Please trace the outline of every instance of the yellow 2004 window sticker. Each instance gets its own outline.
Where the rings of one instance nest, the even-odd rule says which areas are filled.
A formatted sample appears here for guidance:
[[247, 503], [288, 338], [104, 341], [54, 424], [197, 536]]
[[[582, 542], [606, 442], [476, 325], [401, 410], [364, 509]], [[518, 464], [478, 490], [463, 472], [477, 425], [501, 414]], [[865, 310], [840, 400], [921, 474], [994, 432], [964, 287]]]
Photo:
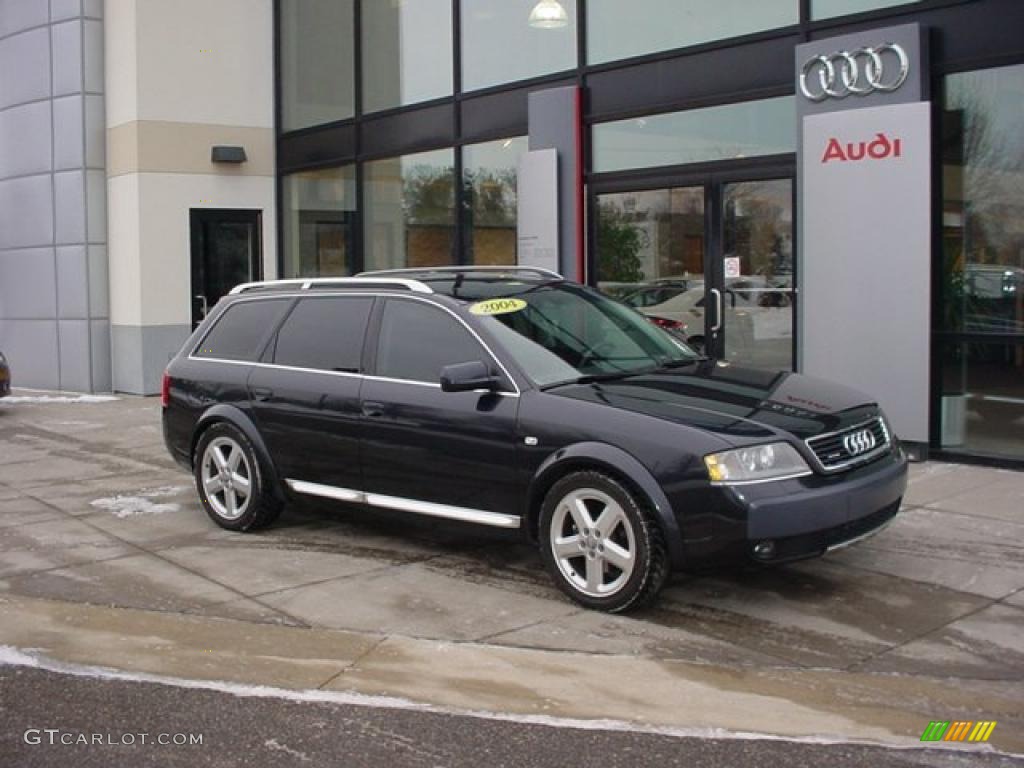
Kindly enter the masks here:
[[511, 313], [521, 311], [527, 307], [527, 302], [523, 300], [514, 298], [495, 298], [475, 303], [469, 307], [469, 311], [475, 315], [481, 315], [490, 316]]

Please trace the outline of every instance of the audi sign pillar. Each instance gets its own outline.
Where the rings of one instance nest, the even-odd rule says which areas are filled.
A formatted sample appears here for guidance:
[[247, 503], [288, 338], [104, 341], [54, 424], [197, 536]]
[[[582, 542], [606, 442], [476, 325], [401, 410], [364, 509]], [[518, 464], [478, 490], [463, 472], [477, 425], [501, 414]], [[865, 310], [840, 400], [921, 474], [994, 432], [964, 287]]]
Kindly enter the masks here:
[[795, 77], [799, 132], [798, 153], [800, 231], [798, 258], [800, 340], [798, 366], [802, 372], [844, 382], [875, 395], [899, 437], [925, 449], [929, 435], [931, 216], [931, 111], [927, 93], [928, 71], [926, 36], [920, 25], [910, 24], [813, 41], [796, 47]]

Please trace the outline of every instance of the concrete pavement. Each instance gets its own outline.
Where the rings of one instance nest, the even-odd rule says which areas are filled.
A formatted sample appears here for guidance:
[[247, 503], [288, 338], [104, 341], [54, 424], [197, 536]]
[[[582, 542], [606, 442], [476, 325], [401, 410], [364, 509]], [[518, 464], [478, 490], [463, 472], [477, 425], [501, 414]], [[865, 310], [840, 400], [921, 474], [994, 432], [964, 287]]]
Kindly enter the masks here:
[[506, 534], [346, 507], [292, 507], [272, 529], [248, 536], [221, 531], [201, 511], [189, 476], [171, 463], [161, 444], [157, 401], [129, 398], [99, 402], [55, 402], [38, 393], [18, 392], [29, 399], [0, 404], [0, 644], [40, 650], [56, 659], [174, 677], [393, 695], [448, 708], [619, 720], [667, 727], [728, 729], [799, 737], [814, 735], [912, 745], [931, 719], [997, 719], [992, 742], [999, 750], [1024, 751], [1024, 473], [936, 463], [915, 466], [903, 514], [880, 536], [821, 560], [780, 569], [677, 578], [654, 609], [621, 618], [580, 610], [552, 587], [533, 548]]

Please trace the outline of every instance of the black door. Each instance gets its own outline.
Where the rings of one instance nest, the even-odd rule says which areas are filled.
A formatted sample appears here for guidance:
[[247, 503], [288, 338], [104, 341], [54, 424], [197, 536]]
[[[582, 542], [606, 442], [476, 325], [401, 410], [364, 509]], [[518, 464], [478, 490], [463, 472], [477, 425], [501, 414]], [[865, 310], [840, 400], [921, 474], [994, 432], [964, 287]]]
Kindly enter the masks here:
[[192, 326], [196, 327], [220, 298], [229, 292], [235, 285], [261, 279], [261, 210], [213, 209], [190, 209]]
[[[438, 382], [442, 366], [478, 360], [494, 366], [493, 358], [455, 317], [439, 307], [412, 299], [389, 298], [384, 304], [379, 323], [379, 342], [376, 349], [375, 376], [367, 377], [362, 387], [363, 425], [363, 467], [366, 493], [387, 498], [369, 499], [374, 505], [432, 513], [420, 507], [423, 502], [506, 516], [519, 514], [524, 489], [517, 464], [516, 428], [519, 400], [508, 381], [505, 393], [443, 392]], [[502, 525], [492, 517], [463, 516], [483, 522]]]
[[371, 296], [309, 296], [298, 301], [268, 345], [260, 364], [254, 366], [247, 384], [254, 414], [280, 476], [296, 491], [343, 498], [362, 489], [359, 442], [361, 421], [360, 400], [362, 362], [365, 333], [374, 300]]
[[794, 182], [784, 168], [694, 177], [655, 177], [595, 184], [592, 272], [600, 289], [625, 301], [660, 325], [682, 335], [709, 356], [747, 366], [791, 370], [794, 362]]

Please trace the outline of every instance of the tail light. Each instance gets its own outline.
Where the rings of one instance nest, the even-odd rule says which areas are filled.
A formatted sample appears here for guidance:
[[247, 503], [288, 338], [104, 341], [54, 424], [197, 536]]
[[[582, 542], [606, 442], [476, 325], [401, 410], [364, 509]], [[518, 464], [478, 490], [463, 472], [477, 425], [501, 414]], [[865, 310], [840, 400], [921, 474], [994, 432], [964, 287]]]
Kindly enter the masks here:
[[686, 325], [682, 322], [666, 318], [654, 316], [648, 316], [648, 320], [659, 327], [668, 330], [672, 330], [685, 331]]
[[169, 374], [166, 370], [163, 374], [161, 388], [161, 406], [164, 408], [168, 407], [170, 402], [170, 387], [171, 379]]

